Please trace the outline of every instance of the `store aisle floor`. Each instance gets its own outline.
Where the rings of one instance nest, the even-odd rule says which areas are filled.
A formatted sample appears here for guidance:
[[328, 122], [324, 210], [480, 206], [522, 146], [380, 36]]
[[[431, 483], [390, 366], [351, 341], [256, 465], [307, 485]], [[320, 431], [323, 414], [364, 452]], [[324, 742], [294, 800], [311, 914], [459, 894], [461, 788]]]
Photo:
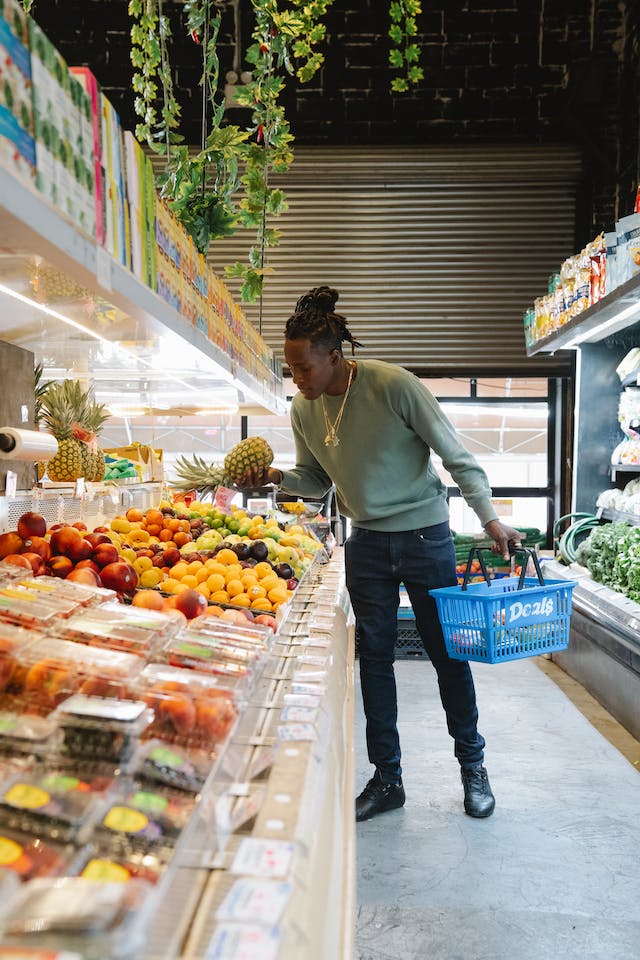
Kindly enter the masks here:
[[[427, 660], [396, 662], [406, 807], [357, 825], [357, 903], [356, 960], [619, 960], [636, 960], [640, 952], [640, 772], [594, 728], [565, 694], [532, 660], [473, 667], [480, 713], [480, 729], [487, 741], [486, 763], [497, 804], [493, 817], [477, 821], [463, 814], [461, 782], [439, 700], [434, 671]], [[356, 701], [356, 786], [358, 792], [369, 777], [361, 703]]]

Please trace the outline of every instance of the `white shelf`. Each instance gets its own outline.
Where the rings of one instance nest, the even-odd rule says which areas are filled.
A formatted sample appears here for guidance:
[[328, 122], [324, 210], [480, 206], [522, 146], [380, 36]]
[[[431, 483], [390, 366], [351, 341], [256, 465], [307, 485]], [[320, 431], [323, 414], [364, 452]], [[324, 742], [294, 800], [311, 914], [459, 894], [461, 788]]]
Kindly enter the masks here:
[[[64, 368], [86, 356], [89, 374], [113, 380], [118, 371], [132, 381], [163, 373], [179, 389], [183, 386], [187, 403], [191, 394], [206, 392], [207, 402], [216, 403], [215, 392], [229, 390], [241, 391], [240, 404], [256, 405], [269, 412], [284, 413], [287, 405], [279, 382], [278, 389], [250, 374], [133, 274], [81, 231], [36, 191], [0, 168], [0, 284], [22, 296], [33, 296], [31, 280], [38, 257], [82, 288], [69, 302], [50, 303], [56, 314], [67, 316], [69, 322], [10, 298], [5, 292], [1, 297], [0, 338], [48, 356], [49, 361]], [[108, 351], [108, 344], [117, 348], [116, 357]]]

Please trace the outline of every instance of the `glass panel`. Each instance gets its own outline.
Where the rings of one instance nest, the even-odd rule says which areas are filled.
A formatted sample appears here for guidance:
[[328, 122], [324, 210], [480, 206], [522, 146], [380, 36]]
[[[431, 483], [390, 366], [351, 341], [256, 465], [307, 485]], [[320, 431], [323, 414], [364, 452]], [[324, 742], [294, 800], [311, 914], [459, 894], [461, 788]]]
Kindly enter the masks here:
[[421, 381], [431, 392], [436, 398], [447, 397], [471, 397], [470, 382], [469, 378], [453, 378], [436, 378], [422, 379]]
[[523, 378], [499, 378], [493, 379], [483, 378], [476, 381], [476, 393], [478, 397], [546, 397], [548, 392], [548, 382], [546, 378], [527, 379]]

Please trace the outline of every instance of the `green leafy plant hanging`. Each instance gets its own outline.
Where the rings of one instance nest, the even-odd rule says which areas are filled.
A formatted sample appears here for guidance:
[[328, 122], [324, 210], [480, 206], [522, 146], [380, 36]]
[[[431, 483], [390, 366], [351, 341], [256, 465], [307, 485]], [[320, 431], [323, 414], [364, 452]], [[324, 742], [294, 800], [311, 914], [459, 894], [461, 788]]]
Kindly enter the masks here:
[[420, 50], [414, 39], [418, 34], [416, 17], [422, 12], [421, 3], [417, 0], [391, 0], [389, 11], [391, 23], [389, 34], [392, 44], [389, 54], [389, 63], [395, 70], [399, 71], [399, 75], [393, 78], [391, 82], [391, 91], [398, 93], [407, 92], [411, 87], [419, 83], [424, 78], [424, 72], [419, 64]]

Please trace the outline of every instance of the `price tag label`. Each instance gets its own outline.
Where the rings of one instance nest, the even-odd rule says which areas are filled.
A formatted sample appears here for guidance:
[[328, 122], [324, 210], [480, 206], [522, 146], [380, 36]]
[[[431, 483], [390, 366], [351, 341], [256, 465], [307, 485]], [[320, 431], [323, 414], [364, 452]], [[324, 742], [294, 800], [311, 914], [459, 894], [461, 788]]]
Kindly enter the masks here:
[[301, 741], [313, 742], [317, 736], [316, 730], [312, 723], [289, 723], [277, 726], [277, 731], [279, 739], [284, 742]]
[[241, 878], [236, 881], [216, 912], [216, 916], [222, 920], [252, 921], [254, 923], [263, 923], [272, 926], [277, 923], [291, 894], [292, 884], [285, 882], [248, 878]]
[[103, 247], [96, 247], [96, 278], [99, 285], [108, 291], [112, 291], [112, 259], [108, 252]]
[[231, 873], [259, 877], [285, 878], [289, 874], [294, 848], [294, 843], [286, 841], [276, 841], [250, 837], [242, 840], [237, 850], [230, 869]]
[[214, 504], [217, 509], [225, 513], [230, 513], [231, 502], [237, 494], [237, 491], [232, 489], [221, 486], [218, 486], [216, 493]]
[[205, 960], [276, 960], [280, 944], [280, 936], [278, 930], [271, 930], [256, 924], [240, 924], [224, 922], [217, 926], [205, 956]]
[[6, 472], [5, 485], [5, 494], [9, 497], [16, 497], [17, 481], [17, 473], [8, 469]]
[[284, 707], [281, 713], [281, 720], [286, 723], [293, 722], [293, 723], [312, 724], [316, 721], [318, 712], [317, 707], [289, 705]]
[[81, 477], [76, 480], [75, 485], [74, 496], [77, 498], [83, 498], [85, 491], [85, 477]]

